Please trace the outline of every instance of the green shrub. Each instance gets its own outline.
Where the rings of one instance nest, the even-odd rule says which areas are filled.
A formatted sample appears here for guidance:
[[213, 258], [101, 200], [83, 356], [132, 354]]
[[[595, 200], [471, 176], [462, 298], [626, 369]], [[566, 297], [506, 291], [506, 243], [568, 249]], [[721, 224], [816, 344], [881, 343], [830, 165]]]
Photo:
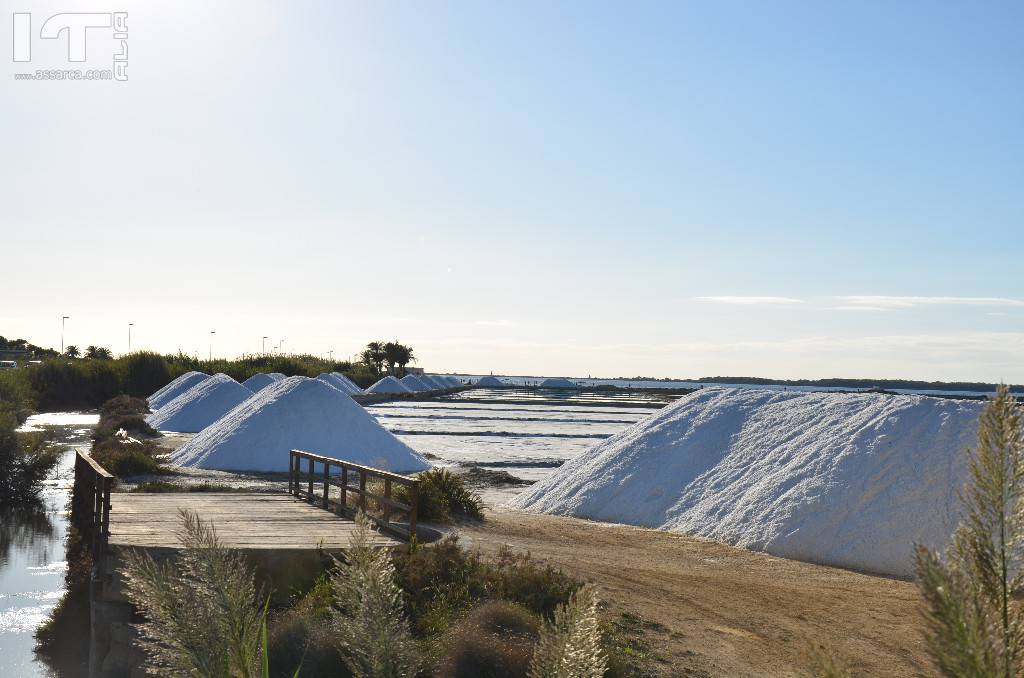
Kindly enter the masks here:
[[135, 437], [153, 437], [158, 436], [159, 432], [147, 423], [143, 415], [134, 414], [130, 415], [124, 415], [102, 416], [94, 434], [94, 439], [99, 440], [115, 436], [118, 431], [122, 429], [129, 435]]
[[301, 666], [298, 678], [344, 678], [351, 675], [338, 653], [338, 639], [330, 627], [331, 609], [333, 601], [333, 590], [327, 576], [322, 576], [316, 580], [312, 588], [289, 609], [273, 617], [269, 625], [268, 640], [270, 676], [284, 678], [293, 678], [296, 667]]
[[479, 606], [455, 627], [448, 643], [448, 651], [439, 667], [438, 678], [526, 678], [538, 634], [539, 618], [518, 605], [500, 601], [488, 601]]
[[[480, 520], [484, 518], [482, 501], [479, 496], [468, 489], [460, 476], [441, 467], [419, 474], [419, 491], [417, 509], [419, 520], [445, 523], [454, 518]], [[408, 487], [401, 485], [394, 488], [395, 497], [399, 501], [409, 504], [411, 497]]]
[[151, 412], [147, 402], [144, 398], [139, 398], [121, 394], [108, 400], [100, 408], [100, 413], [101, 417], [125, 416], [147, 414]]
[[397, 552], [393, 555], [399, 584], [405, 593], [405, 602], [415, 632], [421, 635], [437, 634], [448, 628], [453, 620], [483, 599], [500, 599], [519, 604], [532, 612], [550, 617], [558, 605], [565, 603], [581, 583], [558, 570], [534, 563], [528, 554], [515, 554], [509, 549], [503, 549], [493, 557], [486, 559], [459, 546], [457, 536], [450, 536], [438, 542], [411, 552]]
[[165, 358], [155, 353], [140, 352], [131, 354], [122, 358], [117, 361], [123, 372], [123, 377], [121, 385], [121, 392], [141, 398], [145, 398], [172, 380], [176, 375]]
[[42, 482], [59, 459], [59, 450], [53, 447], [43, 433], [17, 433], [18, 419], [10, 409], [0, 409], [0, 505], [27, 503], [35, 501], [38, 497]]
[[109, 438], [94, 442], [91, 453], [92, 458], [111, 474], [120, 477], [148, 474], [161, 474], [167, 471], [156, 459], [155, 455], [157, 448], [146, 440], [140, 443], [132, 442], [123, 442], [116, 438]]

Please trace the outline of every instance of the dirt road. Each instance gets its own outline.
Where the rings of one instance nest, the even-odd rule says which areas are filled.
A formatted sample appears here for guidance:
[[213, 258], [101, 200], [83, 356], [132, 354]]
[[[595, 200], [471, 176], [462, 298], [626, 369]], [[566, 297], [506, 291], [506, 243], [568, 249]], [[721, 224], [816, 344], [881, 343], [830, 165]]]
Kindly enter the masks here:
[[597, 523], [570, 518], [502, 512], [491, 513], [483, 525], [459, 530], [484, 552], [506, 545], [530, 551], [534, 557], [596, 583], [610, 605], [609, 614], [631, 611], [662, 626], [647, 635], [664, 659], [663, 673], [670, 676], [802, 676], [811, 642], [827, 645], [859, 675], [896, 677], [928, 675], [916, 589], [914, 584], [782, 559], [703, 540], [653, 530]]

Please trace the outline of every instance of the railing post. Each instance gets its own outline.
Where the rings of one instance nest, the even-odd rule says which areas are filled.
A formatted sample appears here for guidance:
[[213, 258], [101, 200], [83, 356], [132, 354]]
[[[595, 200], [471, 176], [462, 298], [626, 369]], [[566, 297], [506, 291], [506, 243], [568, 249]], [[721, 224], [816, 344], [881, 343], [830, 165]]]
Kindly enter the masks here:
[[347, 509], [347, 497], [348, 475], [348, 470], [347, 466], [342, 466], [341, 483], [340, 507], [343, 512]]
[[384, 496], [386, 500], [383, 507], [383, 518], [385, 523], [390, 523], [391, 507], [390, 503], [391, 499], [391, 479], [387, 476], [385, 479]]
[[289, 486], [288, 488], [289, 494], [294, 494], [295, 486], [295, 481], [294, 466], [296, 458], [295, 450], [291, 450], [289, 453]]
[[415, 480], [411, 485], [410, 500], [409, 525], [410, 541], [416, 537], [416, 533], [418, 506], [419, 480]]
[[366, 475], [364, 471], [360, 470], [359, 473], [359, 484], [360, 488], [359, 507], [364, 513], [366, 509], [366, 499], [365, 495], [366, 489]]
[[314, 469], [314, 459], [310, 456], [308, 459], [308, 496], [311, 503], [313, 499]]
[[324, 493], [322, 503], [322, 507], [325, 509], [329, 509], [329, 473], [330, 463], [324, 460], [323, 465], [324, 465], [323, 474]]

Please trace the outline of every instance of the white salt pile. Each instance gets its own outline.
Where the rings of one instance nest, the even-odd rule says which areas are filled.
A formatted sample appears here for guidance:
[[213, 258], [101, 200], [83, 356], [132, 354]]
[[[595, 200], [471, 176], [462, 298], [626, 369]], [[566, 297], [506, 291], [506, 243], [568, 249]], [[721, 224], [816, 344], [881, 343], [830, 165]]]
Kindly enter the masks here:
[[462, 383], [459, 379], [453, 376], [448, 375], [441, 378], [447, 383], [449, 387], [454, 388], [461, 387]]
[[423, 375], [421, 378], [427, 383], [432, 385], [437, 390], [448, 390], [450, 387], [443, 378], [437, 375]]
[[387, 393], [391, 394], [402, 393], [408, 393], [412, 392], [411, 390], [394, 377], [389, 375], [376, 382], [365, 391], [368, 393]]
[[234, 407], [253, 396], [253, 392], [225, 374], [219, 373], [202, 381], [146, 417], [146, 422], [158, 430], [180, 432], [199, 432], [219, 419]]
[[547, 378], [538, 386], [541, 388], [579, 388], [576, 384], [569, 380], [564, 378]]
[[154, 411], [210, 376], [200, 371], [190, 371], [178, 377], [166, 385], [149, 396], [147, 400], [152, 411]]
[[346, 380], [340, 379], [336, 373], [321, 373], [317, 378], [330, 386], [348, 395], [352, 395], [354, 392], [352, 388]]
[[221, 470], [288, 471], [289, 450], [298, 449], [398, 472], [413, 472], [429, 468], [429, 464], [418, 454], [385, 429], [368, 413], [347, 395], [319, 380], [302, 377], [289, 377], [264, 389], [178, 449], [170, 459], [177, 465]]
[[762, 390], [704, 388], [597, 445], [512, 500], [515, 508], [679, 531], [795, 559], [899, 576], [912, 575], [912, 545], [944, 546], [959, 521], [958, 491], [966, 478], [966, 448], [974, 445], [982, 402], [873, 394], [801, 393]]
[[284, 379], [286, 375], [279, 373], [257, 373], [246, 380], [241, 384], [254, 393], [275, 382]]
[[435, 390], [434, 386], [429, 384], [412, 374], [406, 374], [400, 381], [401, 383], [412, 391], [426, 391]]
[[492, 376], [485, 376], [477, 381], [477, 386], [486, 387], [501, 387], [506, 385], [496, 378]]
[[333, 375], [338, 379], [348, 385], [351, 393], [356, 394], [360, 394], [364, 393], [363, 389], [361, 388], [353, 381], [345, 375], [338, 372], [334, 372]]

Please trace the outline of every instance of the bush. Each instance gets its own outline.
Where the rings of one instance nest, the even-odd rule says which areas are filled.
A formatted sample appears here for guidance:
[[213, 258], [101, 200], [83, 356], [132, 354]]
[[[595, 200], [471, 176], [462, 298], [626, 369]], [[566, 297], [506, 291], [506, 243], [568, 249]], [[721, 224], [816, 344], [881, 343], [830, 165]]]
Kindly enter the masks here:
[[439, 668], [438, 674], [439, 678], [526, 678], [538, 634], [539, 621], [537, 617], [518, 605], [500, 601], [489, 601], [478, 607], [456, 627], [448, 644], [448, 651]]
[[290, 678], [295, 675], [295, 667], [301, 666], [298, 678], [343, 678], [350, 675], [338, 652], [338, 640], [330, 627], [330, 619], [333, 591], [330, 583], [325, 575], [317, 579], [310, 591], [298, 600], [293, 607], [274, 617], [269, 625], [268, 644], [270, 675], [275, 677]]
[[100, 413], [101, 417], [125, 416], [146, 414], [151, 413], [146, 399], [133, 397], [126, 395], [118, 395], [104, 403], [100, 408]]
[[176, 375], [164, 357], [154, 353], [138, 352], [122, 358], [118, 361], [123, 371], [123, 377], [120, 391], [140, 398], [145, 398], [172, 380]]
[[[444, 523], [449, 521], [454, 517], [466, 519], [480, 520], [484, 518], [482, 501], [479, 496], [468, 489], [460, 476], [441, 467], [419, 474], [419, 489], [417, 511], [420, 520]], [[400, 484], [394, 491], [397, 500], [408, 504], [411, 499], [409, 488]]]
[[19, 424], [16, 415], [9, 409], [0, 407], [0, 505], [28, 503], [37, 500], [42, 481], [58, 461], [59, 451], [49, 444], [46, 435], [41, 433], [20, 434], [15, 431]]
[[94, 442], [91, 453], [92, 458], [111, 474], [120, 477], [148, 474], [161, 474], [167, 472], [155, 458], [157, 447], [147, 441], [140, 442], [123, 442], [116, 438], [108, 438], [103, 440]]
[[450, 536], [430, 546], [418, 549], [411, 553], [397, 552], [393, 555], [399, 584], [405, 593], [405, 602], [415, 631], [421, 635], [434, 635], [448, 628], [452, 620], [480, 601], [486, 599], [500, 599], [516, 603], [535, 613], [551, 617], [558, 605], [563, 604], [581, 586], [580, 582], [549, 566], [539, 566], [531, 560], [529, 554], [515, 554], [509, 549], [504, 549], [488, 560], [459, 546], [457, 536]]

